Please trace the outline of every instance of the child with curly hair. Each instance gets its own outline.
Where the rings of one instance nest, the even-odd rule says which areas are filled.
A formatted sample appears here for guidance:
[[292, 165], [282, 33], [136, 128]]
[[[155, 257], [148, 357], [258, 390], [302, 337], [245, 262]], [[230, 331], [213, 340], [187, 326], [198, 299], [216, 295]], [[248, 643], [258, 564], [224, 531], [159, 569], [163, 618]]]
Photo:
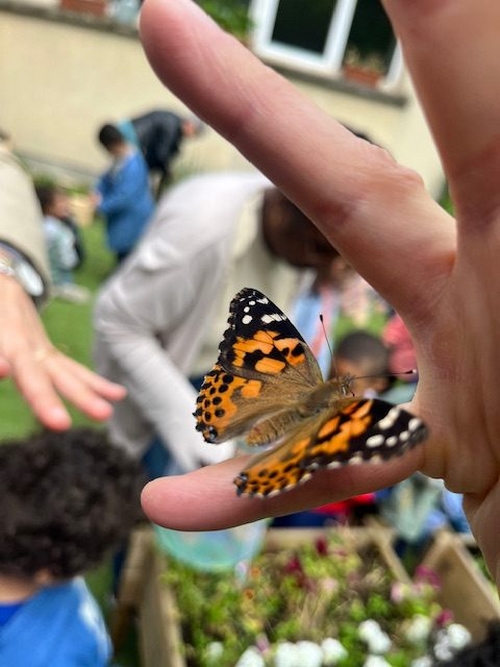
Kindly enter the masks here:
[[0, 523], [0, 666], [5, 667], [105, 667], [111, 659], [112, 647], [100, 610], [81, 576], [88, 569], [100, 563], [105, 555], [120, 544], [141, 516], [139, 496], [144, 482], [140, 465], [107, 441], [101, 431], [80, 427], [63, 433], [43, 432], [25, 441], [12, 441], [0, 445], [0, 505], [2, 512]]

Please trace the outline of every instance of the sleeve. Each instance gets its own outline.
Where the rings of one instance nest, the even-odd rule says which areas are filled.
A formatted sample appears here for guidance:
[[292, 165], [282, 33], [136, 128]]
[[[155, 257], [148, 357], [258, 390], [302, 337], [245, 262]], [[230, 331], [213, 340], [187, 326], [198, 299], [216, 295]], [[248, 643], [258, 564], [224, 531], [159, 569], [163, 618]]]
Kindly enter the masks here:
[[[27, 259], [41, 278], [45, 287], [50, 284], [50, 274], [47, 254], [42, 225], [42, 217], [31, 180], [14, 157], [0, 148], [0, 241], [14, 249]], [[44, 298], [48, 290], [44, 288]]]

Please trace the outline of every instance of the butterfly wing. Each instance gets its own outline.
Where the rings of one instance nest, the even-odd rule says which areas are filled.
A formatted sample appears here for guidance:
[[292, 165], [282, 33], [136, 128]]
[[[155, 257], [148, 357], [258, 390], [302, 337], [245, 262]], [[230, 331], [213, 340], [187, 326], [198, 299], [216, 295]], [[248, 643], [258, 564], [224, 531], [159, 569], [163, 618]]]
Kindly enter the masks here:
[[208, 442], [220, 442], [244, 434], [257, 421], [263, 417], [289, 409], [300, 397], [322, 380], [320, 369], [310, 349], [298, 331], [282, 311], [269, 299], [256, 289], [244, 288], [231, 301], [228, 325], [219, 348], [219, 357], [213, 369], [205, 378], [198, 397], [195, 414], [197, 422], [196, 427]]
[[319, 469], [369, 461], [375, 462], [388, 459], [402, 454], [426, 438], [428, 430], [421, 420], [402, 408], [378, 399], [352, 398], [339, 400], [339, 409], [334, 408], [309, 418], [284, 437], [275, 448], [268, 450], [254, 458], [246, 469], [242, 471], [234, 481], [239, 494], [269, 496], [286, 490], [308, 479], [315, 470]]

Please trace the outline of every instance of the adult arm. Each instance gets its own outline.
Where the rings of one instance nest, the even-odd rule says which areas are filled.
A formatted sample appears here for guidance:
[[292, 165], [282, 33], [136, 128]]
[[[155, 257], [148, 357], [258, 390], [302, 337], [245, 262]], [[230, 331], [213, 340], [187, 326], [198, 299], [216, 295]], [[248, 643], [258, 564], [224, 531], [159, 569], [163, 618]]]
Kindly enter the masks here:
[[[457, 213], [456, 225], [427, 194], [418, 175], [397, 164], [383, 150], [358, 139], [299, 94], [292, 85], [259, 62], [235, 40], [223, 33], [190, 1], [146, 0], [141, 17], [142, 40], [155, 71], [174, 93], [229, 140], [292, 198], [316, 223], [354, 267], [400, 312], [414, 339], [421, 383], [410, 408], [425, 419], [432, 433], [427, 442], [404, 457], [381, 466], [359, 466], [318, 474], [298, 489], [265, 501], [235, 497], [231, 479], [242, 463], [233, 461], [177, 479], [161, 480], [145, 488], [144, 507], [154, 520], [175, 528], [213, 528], [282, 513], [390, 485], [418, 469], [431, 476], [443, 478], [450, 489], [463, 494], [467, 516], [492, 573], [499, 578], [500, 536], [496, 528], [500, 495], [500, 412], [497, 407], [496, 388], [500, 371], [500, 320], [498, 316], [500, 229], [498, 173], [500, 158], [499, 126], [500, 62], [498, 55], [499, 4], [484, 0], [415, 0], [411, 2], [388, 0], [384, 3], [403, 46], [404, 55], [440, 151]], [[189, 517], [181, 510], [189, 504]]]
[[[70, 417], [61, 399], [66, 399], [91, 418], [99, 420], [106, 420], [112, 412], [111, 402], [124, 398], [123, 388], [100, 377], [55, 349], [46, 334], [33, 301], [14, 277], [0, 273], [0, 378], [11, 377], [37, 418], [47, 427], [55, 429], [65, 429], [71, 425]], [[31, 182], [13, 156], [0, 151], [0, 237], [2, 243], [15, 249], [28, 259], [44, 281], [46, 289], [49, 282], [48, 266], [42, 232], [42, 220]]]

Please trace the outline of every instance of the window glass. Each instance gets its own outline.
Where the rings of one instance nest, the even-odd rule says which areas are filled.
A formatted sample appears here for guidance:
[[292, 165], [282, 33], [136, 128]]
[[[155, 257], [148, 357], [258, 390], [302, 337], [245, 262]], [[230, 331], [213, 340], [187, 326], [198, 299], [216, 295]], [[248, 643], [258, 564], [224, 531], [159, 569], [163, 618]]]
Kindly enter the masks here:
[[368, 68], [377, 70], [380, 74], [385, 75], [389, 67], [396, 43], [391, 25], [379, 0], [358, 0], [349, 34], [343, 62], [345, 64], [357, 64]]
[[272, 37], [272, 41], [306, 50], [315, 53], [322, 54], [324, 51], [333, 13], [337, 4], [336, 0], [281, 0], [278, 5]]

